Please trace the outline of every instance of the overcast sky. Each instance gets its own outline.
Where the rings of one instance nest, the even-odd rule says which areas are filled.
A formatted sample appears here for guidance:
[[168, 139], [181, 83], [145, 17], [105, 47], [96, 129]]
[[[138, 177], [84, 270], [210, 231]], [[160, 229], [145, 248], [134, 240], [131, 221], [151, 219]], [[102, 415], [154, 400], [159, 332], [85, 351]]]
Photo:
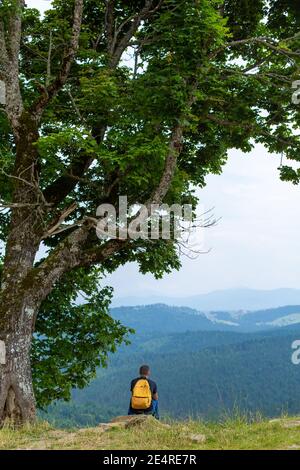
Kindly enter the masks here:
[[50, 7], [48, 6], [51, 4], [51, 0], [26, 0], [26, 3], [28, 7], [33, 8], [37, 8], [42, 12], [43, 12]]
[[[206, 210], [214, 207], [215, 216], [223, 218], [218, 225], [206, 231], [204, 247], [213, 249], [209, 254], [202, 255], [196, 260], [183, 259], [182, 271], [168, 275], [161, 281], [154, 280], [152, 276], [142, 276], [135, 265], [127, 265], [108, 278], [106, 283], [113, 286], [117, 297], [154, 293], [160, 295], [175, 296], [186, 296], [218, 289], [238, 287], [264, 288], [290, 287], [300, 288], [300, 265], [299, 261], [300, 245], [300, 188], [280, 181], [277, 169], [280, 163], [280, 157], [268, 154], [263, 147], [259, 146], [250, 154], [244, 155], [236, 151], [230, 152], [229, 160], [221, 176], [211, 176], [207, 178], [207, 187], [200, 191], [201, 202]], [[45, 9], [50, 5], [48, 0], [27, 0], [27, 5]]]

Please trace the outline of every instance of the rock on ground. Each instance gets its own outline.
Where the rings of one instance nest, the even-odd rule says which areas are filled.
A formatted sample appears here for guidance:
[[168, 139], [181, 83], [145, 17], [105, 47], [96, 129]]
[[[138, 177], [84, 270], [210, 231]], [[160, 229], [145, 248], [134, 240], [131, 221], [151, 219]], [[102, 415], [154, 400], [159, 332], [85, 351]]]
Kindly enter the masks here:
[[189, 436], [189, 438], [192, 442], [199, 443], [204, 443], [206, 440], [206, 436], [203, 434], [193, 434]]
[[132, 428], [138, 426], [146, 426], [154, 424], [159, 427], [170, 428], [170, 426], [161, 422], [157, 420], [153, 417], [149, 415], [142, 415], [123, 416], [119, 416], [112, 419], [110, 423], [100, 423], [99, 426], [104, 432], [113, 428], [119, 428], [127, 429]]
[[282, 427], [287, 428], [285, 429], [300, 427], [300, 419], [294, 420], [287, 420], [280, 418], [276, 418], [278, 419], [273, 419], [269, 421], [271, 424], [275, 424], [277, 423], [282, 425]]

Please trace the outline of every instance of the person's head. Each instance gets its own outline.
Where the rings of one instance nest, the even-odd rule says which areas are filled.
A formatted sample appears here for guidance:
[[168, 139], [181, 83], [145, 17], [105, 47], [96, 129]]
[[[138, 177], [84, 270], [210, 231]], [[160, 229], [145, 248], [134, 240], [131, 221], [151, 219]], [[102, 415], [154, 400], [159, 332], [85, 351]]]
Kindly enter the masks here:
[[150, 367], [147, 365], [142, 365], [140, 368], [139, 373], [140, 371], [140, 376], [149, 377], [150, 375]]

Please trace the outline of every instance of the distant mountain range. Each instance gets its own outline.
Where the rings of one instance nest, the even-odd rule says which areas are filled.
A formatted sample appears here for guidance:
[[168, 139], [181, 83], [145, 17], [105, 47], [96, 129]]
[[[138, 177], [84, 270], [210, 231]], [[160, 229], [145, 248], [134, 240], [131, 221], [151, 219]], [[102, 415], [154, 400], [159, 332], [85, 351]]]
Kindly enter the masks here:
[[176, 297], [158, 296], [145, 293], [141, 296], [128, 297], [120, 298], [116, 297], [113, 301], [113, 307], [143, 305], [161, 303], [173, 306], [186, 306], [201, 311], [224, 310], [234, 311], [245, 310], [260, 310], [274, 308], [289, 305], [300, 305], [300, 289], [292, 289], [286, 288], [271, 290], [260, 290], [242, 288], [238, 289], [220, 290], [195, 296], [185, 297]]
[[291, 325], [300, 324], [300, 305], [279, 307], [270, 309], [254, 311], [219, 311], [203, 312], [187, 307], [176, 307], [163, 304], [155, 304], [153, 305], [115, 308], [111, 310], [112, 316], [120, 321], [125, 325], [129, 326], [135, 329], [137, 335], [150, 333], [161, 332], [167, 333], [172, 332], [203, 331], [232, 331], [253, 332], [267, 330], [274, 330]]

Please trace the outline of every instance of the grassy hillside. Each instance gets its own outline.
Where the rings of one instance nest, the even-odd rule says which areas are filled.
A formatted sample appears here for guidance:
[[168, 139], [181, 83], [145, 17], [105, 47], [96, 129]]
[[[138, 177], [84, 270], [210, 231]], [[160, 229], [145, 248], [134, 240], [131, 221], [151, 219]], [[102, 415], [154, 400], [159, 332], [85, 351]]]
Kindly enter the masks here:
[[217, 424], [207, 424], [197, 421], [191, 421], [180, 423], [174, 422], [170, 423], [169, 427], [165, 427], [154, 420], [140, 426], [128, 429], [113, 428], [106, 431], [100, 427], [82, 429], [67, 431], [58, 430], [45, 423], [19, 430], [13, 430], [8, 427], [0, 431], [0, 450], [12, 449], [41, 450], [55, 449], [105, 450], [193, 450], [199, 449], [208, 450], [234, 449], [238, 450], [245, 449], [253, 450], [258, 449], [295, 450], [300, 449], [300, 420], [290, 418], [272, 422], [258, 419], [250, 424], [244, 419], [238, 418]]

